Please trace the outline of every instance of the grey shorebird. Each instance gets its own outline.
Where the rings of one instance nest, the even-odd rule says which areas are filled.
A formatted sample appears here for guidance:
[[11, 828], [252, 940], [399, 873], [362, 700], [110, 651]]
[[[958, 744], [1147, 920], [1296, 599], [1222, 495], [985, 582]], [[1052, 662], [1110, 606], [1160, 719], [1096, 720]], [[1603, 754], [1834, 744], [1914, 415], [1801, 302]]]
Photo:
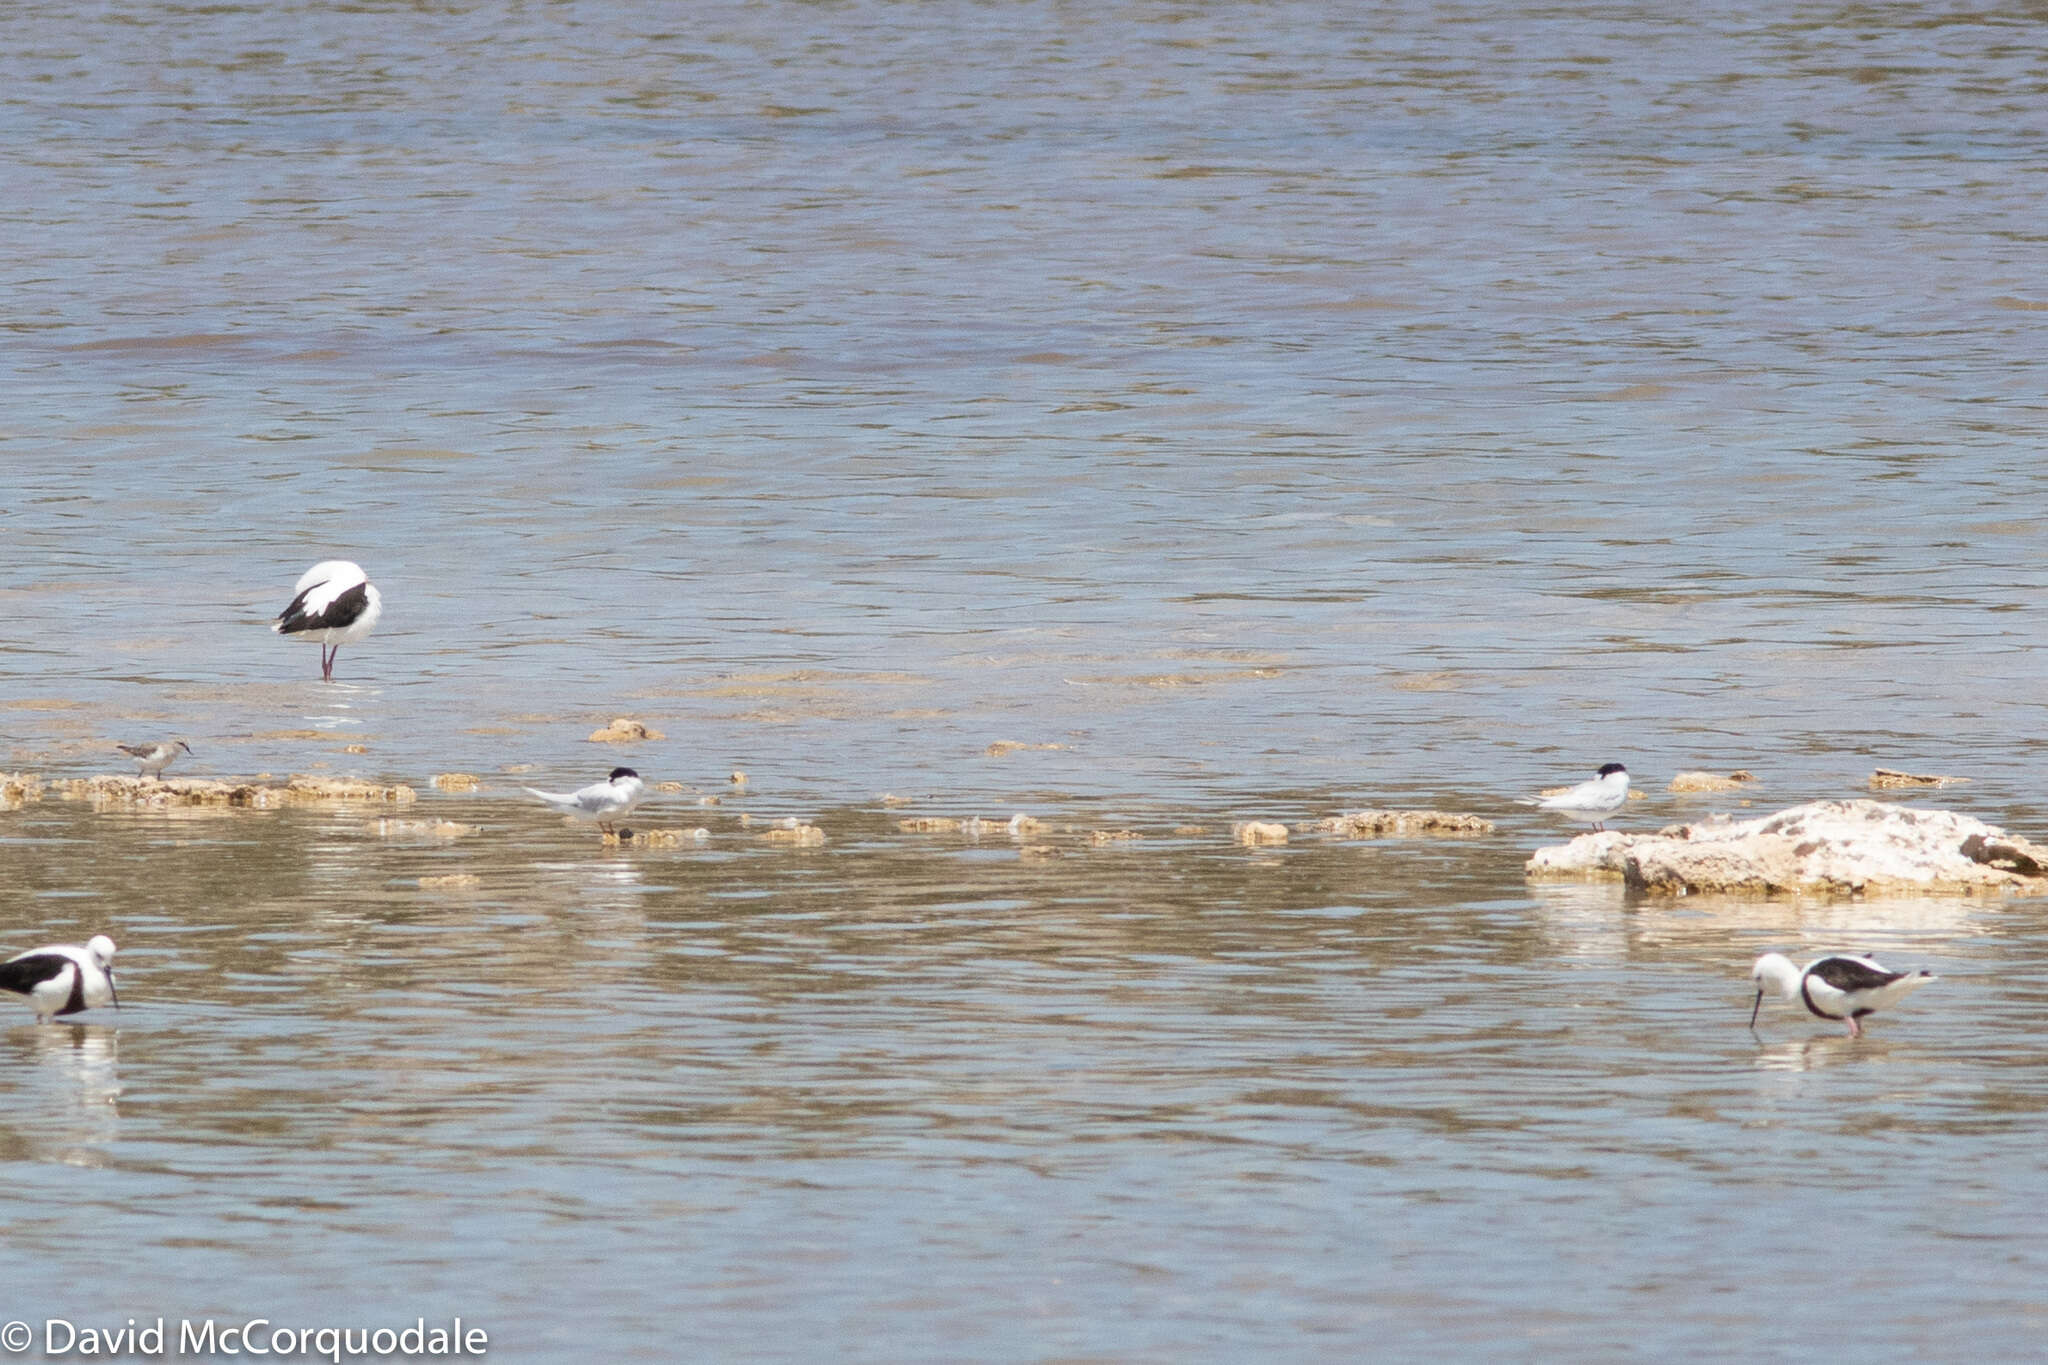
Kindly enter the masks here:
[[118, 744], [116, 748], [130, 756], [137, 762], [139, 775], [155, 778], [161, 782], [163, 770], [175, 760], [180, 749], [189, 755], [193, 752], [185, 740], [178, 739], [167, 742], [160, 741], [134, 745]]

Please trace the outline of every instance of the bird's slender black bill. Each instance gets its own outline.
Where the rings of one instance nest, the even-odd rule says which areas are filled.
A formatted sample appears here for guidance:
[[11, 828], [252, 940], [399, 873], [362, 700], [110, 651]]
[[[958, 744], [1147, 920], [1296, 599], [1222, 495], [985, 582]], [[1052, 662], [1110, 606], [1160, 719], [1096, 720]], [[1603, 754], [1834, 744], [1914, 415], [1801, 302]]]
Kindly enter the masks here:
[[1754, 1028], [1764, 994], [1764, 990], [1760, 989], [1757, 993], [1752, 1013], [1752, 1018], [1750, 1022], [1750, 1028]]

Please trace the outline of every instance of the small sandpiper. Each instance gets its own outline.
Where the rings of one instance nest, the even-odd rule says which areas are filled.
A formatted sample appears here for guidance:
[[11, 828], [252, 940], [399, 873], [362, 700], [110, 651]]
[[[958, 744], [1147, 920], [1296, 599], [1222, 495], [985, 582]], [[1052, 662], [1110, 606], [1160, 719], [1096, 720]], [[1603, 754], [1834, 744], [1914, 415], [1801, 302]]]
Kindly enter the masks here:
[[174, 761], [180, 749], [188, 754], [192, 753], [186, 741], [178, 739], [168, 742], [152, 742], [138, 745], [118, 744], [116, 748], [129, 755], [137, 762], [139, 774], [162, 781], [162, 771]]

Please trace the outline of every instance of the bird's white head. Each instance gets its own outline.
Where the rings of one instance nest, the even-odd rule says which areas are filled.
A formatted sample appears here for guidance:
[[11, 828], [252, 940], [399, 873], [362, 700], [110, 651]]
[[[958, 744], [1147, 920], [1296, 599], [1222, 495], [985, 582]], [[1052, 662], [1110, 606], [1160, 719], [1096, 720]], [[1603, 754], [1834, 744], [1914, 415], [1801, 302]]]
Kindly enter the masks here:
[[116, 954], [117, 949], [113, 940], [102, 933], [91, 938], [86, 945], [88, 952], [103, 970], [109, 965]]
[[344, 588], [367, 580], [367, 576], [359, 565], [352, 561], [336, 560], [325, 560], [312, 565], [301, 577], [295, 585], [295, 592], [302, 593], [317, 584], [325, 582], [337, 582]]
[[1752, 1012], [1751, 1026], [1755, 1023], [1766, 990], [1775, 990], [1784, 998], [1789, 1000], [1797, 993], [1802, 974], [1798, 966], [1782, 955], [1774, 952], [1764, 954], [1757, 958], [1753, 966], [1751, 978], [1758, 988]]

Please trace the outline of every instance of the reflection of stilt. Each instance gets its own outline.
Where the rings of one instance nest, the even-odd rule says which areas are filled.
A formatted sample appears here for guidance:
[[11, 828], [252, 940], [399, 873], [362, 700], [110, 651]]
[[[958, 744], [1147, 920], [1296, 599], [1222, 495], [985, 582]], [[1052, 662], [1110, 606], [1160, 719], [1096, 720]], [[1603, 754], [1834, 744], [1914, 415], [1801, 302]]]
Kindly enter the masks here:
[[1813, 1035], [1795, 1042], [1772, 1044], [1759, 1048], [1754, 1065], [1760, 1070], [1800, 1072], [1811, 1071], [1840, 1062], [1859, 1061], [1866, 1055], [1846, 1034], [1827, 1033]]
[[0, 1129], [19, 1141], [33, 1159], [94, 1168], [105, 1164], [108, 1150], [119, 1134], [118, 1030], [105, 1025], [84, 1025], [18, 1031], [27, 1044], [23, 1049], [39, 1065], [21, 1068], [21, 1080]]

